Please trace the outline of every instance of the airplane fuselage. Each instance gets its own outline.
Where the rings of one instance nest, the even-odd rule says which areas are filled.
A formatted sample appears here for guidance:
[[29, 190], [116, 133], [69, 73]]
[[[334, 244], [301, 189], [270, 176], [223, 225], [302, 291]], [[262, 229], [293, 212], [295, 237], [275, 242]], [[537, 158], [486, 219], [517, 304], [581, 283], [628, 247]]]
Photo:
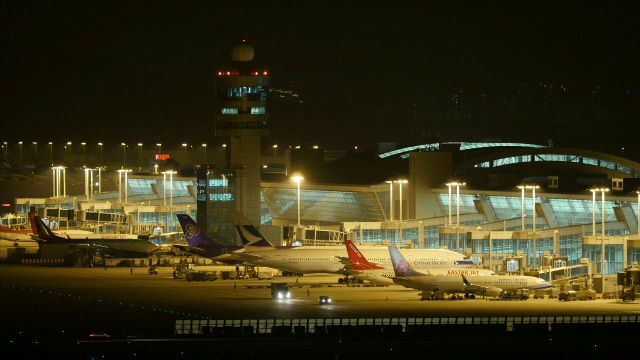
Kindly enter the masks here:
[[[248, 261], [257, 265], [266, 266], [294, 273], [322, 273], [349, 274], [348, 263], [348, 255], [346, 249], [342, 246], [340, 247], [305, 249], [278, 249], [258, 251], [252, 251], [248, 248], [244, 248], [246, 253], [259, 256], [261, 258]], [[471, 268], [474, 264], [462, 254], [447, 250], [437, 249], [403, 249], [402, 252], [411, 263], [421, 268], [427, 267], [432, 268]], [[377, 247], [375, 248], [360, 248], [361, 252], [371, 261], [383, 267], [391, 268], [391, 263], [389, 252], [386, 247]]]
[[408, 288], [427, 291], [443, 291], [447, 293], [479, 293], [487, 289], [493, 289], [496, 291], [522, 288], [531, 289], [541, 289], [551, 287], [552, 285], [540, 278], [529, 276], [512, 276], [492, 275], [468, 276], [466, 277], [471, 285], [466, 284], [461, 276], [448, 276], [436, 275], [434, 276], [426, 275], [424, 276], [402, 277], [394, 277], [393, 281]]
[[[393, 279], [396, 275], [392, 269], [375, 269], [373, 270], [362, 270], [358, 271], [354, 270], [350, 270], [350, 275], [355, 278], [365, 281], [368, 281], [384, 285], [396, 285]], [[460, 277], [461, 273], [467, 276], [495, 275], [494, 271], [484, 269], [466, 268], [418, 268], [418, 270], [425, 271], [432, 275], [453, 276]]]

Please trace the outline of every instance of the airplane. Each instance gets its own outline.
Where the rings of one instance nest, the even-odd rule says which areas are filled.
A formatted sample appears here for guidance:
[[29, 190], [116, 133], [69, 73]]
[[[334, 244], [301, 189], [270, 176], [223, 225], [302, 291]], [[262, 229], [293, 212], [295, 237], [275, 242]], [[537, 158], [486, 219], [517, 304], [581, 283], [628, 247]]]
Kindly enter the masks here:
[[29, 217], [32, 227], [32, 232], [37, 235], [36, 241], [41, 245], [69, 245], [71, 249], [102, 249], [109, 252], [143, 253], [148, 254], [158, 249], [157, 245], [150, 241], [149, 236], [145, 235], [123, 234], [66, 234], [66, 238], [56, 234], [43, 222], [41, 218], [33, 213], [29, 213]]
[[[391, 267], [387, 268], [377, 265], [371, 264], [352, 241], [346, 239], [345, 244], [349, 258], [350, 274], [353, 278], [383, 285], [398, 285], [392, 280], [395, 275], [394, 271]], [[463, 268], [432, 268], [428, 267], [423, 270], [430, 275], [460, 276], [462, 274], [467, 275], [496, 275], [493, 271], [483, 269]]]
[[[0, 239], [14, 241], [33, 241], [34, 236], [34, 232], [33, 228], [29, 229], [19, 228], [14, 228], [0, 225]], [[64, 230], [56, 230], [52, 233], [59, 235], [72, 234], [91, 234], [91, 232], [86, 230], [72, 229], [68, 229]]]
[[441, 291], [452, 294], [464, 293], [464, 297], [473, 299], [477, 295], [490, 296], [497, 297], [503, 290], [518, 289], [542, 289], [552, 287], [550, 283], [540, 278], [529, 276], [476, 275], [465, 276], [464, 274], [460, 274], [460, 278], [456, 279], [455, 277], [443, 275], [430, 275], [416, 271], [395, 246], [389, 246], [388, 249], [392, 262], [395, 276], [392, 278], [394, 282], [408, 288], [426, 291]]
[[236, 251], [244, 251], [244, 246], [240, 245], [223, 245], [216, 242], [208, 236], [204, 230], [187, 214], [176, 214], [177, 218], [184, 233], [188, 245], [172, 244], [172, 246], [182, 251], [211, 259], [216, 261], [234, 263], [236, 262], [235, 258], [232, 253]]
[[[244, 253], [235, 253], [236, 259], [256, 265], [278, 269], [284, 273], [298, 274], [313, 273], [324, 273], [350, 275], [348, 255], [344, 245], [334, 246], [321, 246], [279, 247], [274, 246], [248, 221], [235, 225], [244, 244]], [[441, 249], [402, 249], [403, 253], [414, 263], [434, 268], [448, 268], [452, 267], [467, 268], [473, 267], [473, 262], [462, 254], [453, 251]], [[391, 262], [387, 248], [379, 246], [370, 246], [359, 250], [371, 260], [379, 263], [383, 266], [391, 267]]]

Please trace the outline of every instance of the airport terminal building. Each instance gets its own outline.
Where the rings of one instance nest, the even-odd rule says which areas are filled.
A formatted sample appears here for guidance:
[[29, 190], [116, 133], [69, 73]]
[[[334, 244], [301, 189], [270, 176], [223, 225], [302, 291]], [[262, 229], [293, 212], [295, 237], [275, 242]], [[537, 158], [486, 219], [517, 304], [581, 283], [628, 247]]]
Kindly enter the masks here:
[[[440, 143], [383, 151], [352, 153], [327, 163], [322, 156], [308, 154], [323, 153], [321, 149], [288, 149], [284, 155], [285, 171], [278, 173], [263, 171], [260, 186], [261, 212], [261, 229], [273, 239], [281, 239], [286, 243], [335, 243], [332, 232], [346, 232], [357, 242], [423, 248], [446, 248], [466, 253], [484, 266], [503, 272], [506, 264], [514, 264], [511, 271], [557, 265], [558, 260], [564, 266], [579, 265], [586, 261], [595, 266], [594, 273], [615, 274], [634, 262], [640, 261], [640, 239], [638, 235], [638, 179], [640, 164], [621, 157], [579, 149], [566, 149], [528, 144], [506, 143]], [[238, 201], [247, 187], [242, 169], [213, 169], [197, 165], [196, 176], [127, 173], [117, 178], [119, 191], [99, 193], [89, 190], [83, 195], [56, 194], [46, 199], [16, 198], [15, 209], [18, 214], [26, 214], [30, 209], [49, 208], [47, 215], [53, 216], [58, 209], [74, 210], [76, 221], [124, 223], [136, 232], [178, 231], [174, 214], [187, 213], [199, 219], [206, 215], [197, 212], [214, 207], [228, 211], [239, 208]], [[233, 224], [221, 224], [213, 217], [208, 217], [208, 232], [225, 243], [233, 242]], [[300, 172], [305, 178], [298, 189], [288, 174]]]
[[[244, 42], [231, 49], [231, 63], [214, 76], [215, 100], [215, 137], [224, 138], [224, 150], [211, 151], [209, 160], [204, 146], [204, 159], [190, 159], [195, 170], [172, 168], [158, 162], [142, 173], [124, 169], [126, 152], [124, 146], [122, 169], [107, 173], [84, 168], [84, 178], [74, 182], [84, 184], [84, 194], [68, 193], [65, 167], [54, 167], [50, 179], [31, 184], [23, 196], [16, 196], [14, 211], [22, 216], [34, 209], [60, 223], [63, 209], [68, 221], [79, 222], [83, 227], [142, 233], [166, 233], [179, 231], [175, 214], [188, 213], [214, 238], [223, 243], [239, 243], [231, 215], [235, 211], [241, 211], [273, 239], [292, 244], [336, 244], [346, 232], [357, 242], [423, 248], [446, 248], [466, 253], [484, 267], [499, 271], [590, 263], [596, 266], [592, 273], [613, 274], [640, 260], [639, 213], [640, 164], [629, 159], [584, 149], [572, 149], [523, 143], [469, 142], [431, 143], [399, 148], [392, 144], [380, 144], [372, 150], [329, 151], [314, 147], [287, 148], [281, 157], [266, 155], [260, 139], [270, 133], [271, 122], [267, 100], [270, 95], [271, 77], [266, 68], [254, 64], [254, 47]], [[176, 158], [182, 149], [187, 163], [187, 146], [162, 153], [160, 143], [155, 160]], [[50, 198], [33, 196], [37, 186], [53, 191]], [[102, 182], [110, 184], [115, 191], [103, 191]], [[292, 182], [294, 173], [303, 176], [305, 180]], [[142, 144], [139, 144], [138, 164], [142, 155]], [[102, 146], [100, 142], [100, 166], [102, 170]]]

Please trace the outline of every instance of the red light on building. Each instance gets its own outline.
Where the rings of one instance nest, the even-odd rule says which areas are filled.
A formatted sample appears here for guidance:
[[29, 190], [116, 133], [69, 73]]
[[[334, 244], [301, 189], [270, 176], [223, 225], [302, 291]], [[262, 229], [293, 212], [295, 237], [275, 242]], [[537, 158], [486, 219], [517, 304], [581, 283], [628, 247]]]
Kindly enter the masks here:
[[155, 160], [162, 161], [164, 161], [170, 158], [170, 155], [168, 154], [156, 154], [155, 156]]

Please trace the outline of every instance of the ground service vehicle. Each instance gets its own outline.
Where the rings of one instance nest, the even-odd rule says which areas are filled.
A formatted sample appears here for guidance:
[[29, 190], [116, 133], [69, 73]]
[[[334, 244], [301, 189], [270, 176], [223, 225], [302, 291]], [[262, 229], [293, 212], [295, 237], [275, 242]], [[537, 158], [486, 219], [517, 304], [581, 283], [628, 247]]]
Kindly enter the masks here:
[[422, 291], [421, 296], [421, 300], [445, 300], [446, 298], [446, 294], [442, 291]]
[[193, 281], [213, 281], [217, 279], [216, 273], [215, 272], [207, 271], [193, 271], [186, 273], [186, 280], [190, 282]]
[[157, 267], [154, 265], [153, 265], [149, 267], [148, 272], [149, 275], [157, 275], [158, 273]]
[[535, 290], [533, 297], [535, 299], [544, 299], [545, 295], [548, 295], [548, 298], [551, 299], [558, 298], [558, 296], [560, 292], [560, 290], [556, 288], [550, 288], [548, 289], [539, 289]]
[[185, 278], [187, 273], [194, 271], [195, 267], [195, 264], [174, 264], [173, 269], [173, 275], [174, 279], [183, 278]]
[[271, 283], [271, 294], [274, 299], [289, 299], [291, 296], [289, 287], [287, 283]]
[[506, 290], [501, 292], [500, 297], [501, 299], [506, 300], [527, 300], [529, 297], [530, 293], [528, 289], [515, 289], [511, 290]]
[[596, 294], [595, 290], [580, 290], [578, 291], [572, 290], [568, 291], [564, 291], [560, 293], [558, 297], [559, 301], [565, 301], [586, 300], [596, 300]]
[[559, 301], [574, 301], [576, 300], [577, 292], [573, 290], [569, 290], [571, 291], [564, 291], [560, 292], [559, 297], [558, 296]]
[[320, 296], [318, 301], [320, 305], [322, 305], [331, 304], [332, 300], [329, 296]]

